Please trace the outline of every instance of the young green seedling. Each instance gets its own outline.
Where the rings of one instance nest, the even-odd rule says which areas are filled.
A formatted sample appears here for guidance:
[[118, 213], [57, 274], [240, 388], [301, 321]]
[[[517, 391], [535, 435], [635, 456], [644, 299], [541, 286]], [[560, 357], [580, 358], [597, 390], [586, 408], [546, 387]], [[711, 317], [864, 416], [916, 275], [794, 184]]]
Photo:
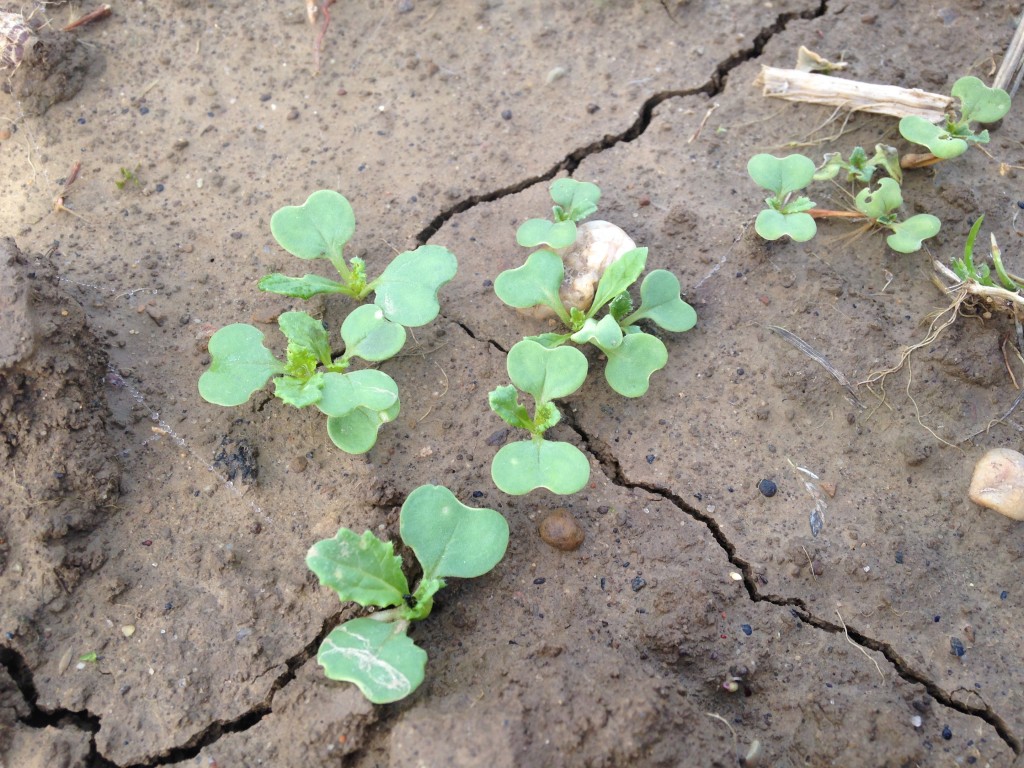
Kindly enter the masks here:
[[440, 245], [424, 245], [396, 256], [377, 279], [367, 280], [365, 261], [356, 256], [346, 262], [342, 251], [355, 232], [355, 220], [353, 209], [345, 197], [331, 190], [320, 190], [311, 194], [303, 205], [282, 207], [271, 217], [271, 231], [278, 243], [292, 255], [305, 260], [327, 258], [339, 273], [340, 281], [310, 274], [297, 278], [274, 273], [259, 280], [259, 289], [305, 300], [319, 294], [340, 293], [363, 302], [371, 293], [375, 294], [374, 303], [379, 306], [388, 320], [409, 327], [421, 326], [433, 320], [440, 311], [436, 292], [454, 277], [457, 267], [456, 257]]
[[988, 87], [977, 77], [969, 76], [958, 79], [951, 90], [952, 96], [959, 100], [959, 115], [949, 115], [941, 125], [936, 125], [921, 117], [908, 115], [900, 120], [899, 129], [902, 136], [909, 141], [925, 146], [938, 159], [951, 159], [963, 154], [971, 143], [989, 143], [989, 134], [987, 130], [976, 133], [971, 126], [972, 122], [991, 123], [999, 120], [1007, 114], [1011, 105], [1010, 96], [1001, 89]]
[[990, 255], [999, 285], [992, 279], [990, 267], [984, 262], [976, 263], [973, 258], [975, 242], [985, 217], [980, 215], [971, 228], [965, 243], [963, 259], [954, 259], [951, 264], [953, 272], [964, 282], [973, 282], [986, 287], [1000, 287], [1015, 293], [1024, 290], [1024, 279], [1008, 272], [1003, 263], [1001, 256], [1001, 251], [993, 235], [991, 235], [990, 250]]
[[327, 332], [321, 322], [302, 312], [284, 312], [279, 317], [279, 327], [288, 340], [286, 360], [282, 362], [263, 345], [264, 334], [253, 326], [241, 323], [229, 325], [215, 332], [209, 341], [210, 367], [199, 379], [199, 392], [206, 401], [223, 406], [240, 406], [273, 378], [275, 395], [286, 403], [298, 408], [314, 405], [327, 416], [328, 433], [335, 445], [347, 452], [356, 454], [368, 451], [375, 443], [379, 427], [397, 416], [400, 408], [397, 385], [386, 373], [371, 369], [346, 372], [353, 358], [376, 362], [393, 357], [404, 345], [406, 334], [404, 327], [385, 318], [379, 307], [364, 304], [348, 315], [340, 328], [345, 351], [333, 358]]
[[896, 215], [903, 202], [900, 186], [894, 179], [887, 177], [880, 179], [876, 189], [865, 188], [856, 195], [855, 206], [860, 213], [880, 226], [890, 229], [894, 233], [887, 237], [887, 244], [895, 251], [903, 253], [915, 252], [921, 248], [922, 241], [937, 234], [941, 226], [941, 220], [930, 214], [918, 214], [900, 222]]
[[[492, 462], [492, 478], [499, 489], [512, 495], [521, 495], [538, 488], [545, 488], [557, 494], [568, 495], [581, 490], [589, 480], [590, 468], [588, 458], [572, 444], [545, 440], [544, 433], [560, 421], [561, 415], [552, 400], [570, 395], [584, 383], [588, 368], [586, 357], [574, 347], [548, 348], [531, 339], [524, 339], [512, 347], [507, 358], [507, 370], [513, 385], [500, 386], [489, 394], [490, 408], [512, 427], [523, 429], [530, 433], [530, 439], [507, 444], [498, 451]], [[535, 404], [533, 416], [520, 402], [517, 388], [533, 396]]]
[[601, 193], [599, 187], [593, 183], [579, 182], [570, 178], [563, 178], [554, 182], [550, 188], [550, 194], [554, 203], [552, 220], [540, 219], [529, 219], [519, 227], [516, 238], [519, 245], [530, 248], [545, 245], [556, 250], [570, 246], [577, 240], [577, 223], [597, 210], [597, 203]]
[[424, 680], [427, 655], [407, 634], [411, 622], [426, 618], [432, 610], [434, 595], [446, 585], [445, 578], [471, 578], [483, 575], [495, 567], [507, 549], [509, 530], [506, 520], [496, 510], [465, 507], [446, 487], [426, 485], [412, 491], [400, 512], [400, 535], [422, 566], [422, 577], [415, 590], [411, 590], [392, 542], [384, 542], [367, 530], [361, 536], [343, 527], [334, 538], [315, 543], [307, 553], [306, 563], [323, 585], [335, 591], [342, 602], [351, 602], [386, 609], [351, 620], [332, 630], [320, 646], [316, 659], [330, 679], [355, 683], [370, 702], [381, 704], [397, 701], [411, 694]]
[[814, 172], [813, 181], [829, 181], [835, 179], [841, 171], [846, 171], [846, 181], [870, 184], [876, 171], [880, 168], [886, 172], [888, 176], [900, 183], [902, 182], [902, 172], [897, 149], [877, 143], [874, 156], [869, 157], [863, 148], [858, 146], [851, 151], [849, 160], [843, 160], [841, 153], [826, 153], [824, 163]]
[[813, 238], [816, 232], [816, 222], [808, 212], [816, 205], [806, 196], [792, 197], [795, 193], [807, 187], [813, 179], [816, 171], [813, 161], [802, 155], [790, 155], [781, 159], [767, 154], [758, 154], [749, 159], [747, 167], [748, 173], [757, 184], [774, 194], [764, 200], [768, 207], [760, 212], [755, 221], [755, 231], [766, 240], [776, 240], [787, 235], [794, 241], [804, 242]]

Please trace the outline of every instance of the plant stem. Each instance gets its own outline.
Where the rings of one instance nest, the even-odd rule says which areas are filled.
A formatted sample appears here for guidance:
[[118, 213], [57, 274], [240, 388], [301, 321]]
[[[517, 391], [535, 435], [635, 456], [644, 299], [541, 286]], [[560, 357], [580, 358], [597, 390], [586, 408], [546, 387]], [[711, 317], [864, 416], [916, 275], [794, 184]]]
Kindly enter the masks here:
[[931, 166], [942, 161], [942, 159], [937, 157], [931, 153], [922, 153], [920, 154], [910, 153], [900, 157], [900, 167], [904, 169], [918, 169]]
[[840, 218], [864, 220], [868, 218], [858, 211], [841, 211], [815, 208], [805, 211], [815, 219]]

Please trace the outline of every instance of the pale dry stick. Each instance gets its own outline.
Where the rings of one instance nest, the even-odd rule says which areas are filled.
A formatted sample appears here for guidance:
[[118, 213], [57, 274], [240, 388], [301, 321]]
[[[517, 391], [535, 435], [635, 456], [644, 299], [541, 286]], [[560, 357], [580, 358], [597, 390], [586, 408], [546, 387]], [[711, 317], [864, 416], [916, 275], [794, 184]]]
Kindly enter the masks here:
[[1014, 35], [1006, 51], [1002, 62], [993, 80], [993, 87], [1002, 89], [1008, 93], [1012, 99], [1024, 78], [1024, 25], [1024, 14], [1022, 14]]
[[812, 566], [813, 561], [807, 550], [805, 546], [801, 545], [801, 549], [802, 549], [807, 559], [808, 569], [812, 576], [812, 580], [815, 582], [817, 578]]
[[846, 624], [837, 608], [835, 611], [841, 623], [847, 642], [856, 648], [875, 665], [884, 685], [885, 677], [876, 659], [869, 655], [865, 649], [851, 639]]
[[707, 110], [694, 134], [688, 139], [687, 143], [691, 144], [698, 139], [712, 113], [720, 107], [719, 103], [715, 102]]
[[62, 31], [67, 32], [110, 16], [112, 12], [112, 8], [110, 4], [105, 4], [87, 13], [75, 20], [70, 22], [62, 28]]
[[807, 355], [820, 365], [844, 387], [856, 405], [862, 409], [865, 408], [853, 387], [845, 375], [833, 366], [824, 355], [818, 352], [800, 337], [785, 329], [778, 326], [766, 326], [770, 331], [774, 332], [800, 351]]

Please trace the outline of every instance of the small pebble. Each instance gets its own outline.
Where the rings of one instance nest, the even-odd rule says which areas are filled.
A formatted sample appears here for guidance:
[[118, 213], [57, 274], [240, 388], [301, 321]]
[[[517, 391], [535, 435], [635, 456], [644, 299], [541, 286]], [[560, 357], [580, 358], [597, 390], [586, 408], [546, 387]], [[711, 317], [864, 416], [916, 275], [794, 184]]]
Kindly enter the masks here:
[[578, 549], [584, 540], [585, 534], [582, 528], [569, 511], [564, 508], [555, 508], [541, 522], [539, 528], [540, 536], [544, 542], [557, 549], [564, 551], [572, 551]]
[[951, 653], [958, 657], [964, 656], [965, 650], [961, 640], [955, 637], [950, 637], [950, 643]]
[[289, 462], [288, 467], [289, 471], [296, 474], [304, 472], [307, 468], [308, 462], [305, 456], [299, 456], [294, 458]]
[[646, 585], [646, 580], [639, 576], [635, 576], [631, 581], [631, 585], [632, 591], [637, 592], [641, 591]]
[[777, 492], [777, 487], [776, 483], [769, 479], [761, 479], [758, 484], [757, 487], [761, 494], [766, 497], [773, 497]]
[[1000, 594], [1000, 600], [1004, 600], [1008, 598], [1008, 591], [1003, 590]]
[[751, 625], [747, 624], [742, 624], [741, 629], [745, 635], [749, 636], [752, 635], [752, 629]]
[[542, 585], [546, 582], [546, 578], [544, 577], [538, 577], [533, 580], [533, 584], [536, 585]]
[[947, 741], [952, 739], [952, 730], [948, 725], [944, 725], [942, 732], [942, 738]]
[[133, 636], [136, 630], [135, 625], [126, 625], [121, 627], [121, 631], [124, 637], [129, 638]]
[[501, 117], [507, 121], [512, 119], [512, 114], [511, 110], [506, 109], [501, 112]]
[[819, 576], [823, 575], [824, 571], [824, 567], [823, 562], [817, 559], [814, 559], [811, 564], [810, 569], [815, 576]]
[[968, 492], [969, 499], [978, 505], [998, 512], [1014, 520], [1024, 520], [1024, 455], [1011, 449], [997, 448], [989, 451], [977, 462]]

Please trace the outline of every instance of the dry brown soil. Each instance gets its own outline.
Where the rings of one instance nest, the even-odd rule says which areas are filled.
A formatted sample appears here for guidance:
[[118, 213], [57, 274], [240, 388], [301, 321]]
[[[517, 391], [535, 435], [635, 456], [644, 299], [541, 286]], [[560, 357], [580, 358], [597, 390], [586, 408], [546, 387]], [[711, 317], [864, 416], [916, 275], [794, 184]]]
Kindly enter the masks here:
[[[926, 252], [895, 255], [877, 233], [850, 238], [842, 225], [824, 224], [810, 244], [760, 242], [750, 225], [764, 195], [744, 173], [750, 154], [796, 146], [813, 155], [900, 140], [892, 119], [764, 99], [752, 83], [761, 65], [791, 66], [799, 44], [849, 63], [848, 77], [946, 93], [961, 73], [990, 77], [1022, 11], [1021, 2], [717, 1], [343, 0], [332, 7], [318, 76], [312, 72], [315, 37], [300, 2], [112, 0], [113, 16], [64, 36], [67, 6], [43, 8], [45, 54], [6, 77], [0, 101], [0, 237], [0, 405], [0, 764], [7, 766], [794, 766], [1011, 766], [1024, 744], [1023, 525], [968, 503], [965, 491], [974, 463], [988, 446], [1020, 447], [1022, 424], [1016, 415], [979, 432], [1014, 401], [1022, 367], [1002, 351], [1015, 326], [1005, 315], [962, 317], [873, 391], [856, 383], [896, 363], [948, 301], [931, 282], [931, 258], [953, 259], [979, 213], [1021, 273], [1022, 111], [1014, 107], [985, 150], [906, 178], [907, 213], [929, 210], [945, 222]], [[554, 432], [591, 457], [592, 483], [573, 497], [502, 495], [489, 478], [501, 423], [487, 407], [487, 391], [507, 382], [503, 355], [519, 337], [543, 329], [498, 302], [490, 281], [527, 255], [513, 240], [519, 222], [547, 212], [549, 181], [565, 174], [602, 186], [601, 213], [651, 249], [648, 266], [674, 270], [700, 319], [693, 332], [665, 335], [671, 359], [642, 400], [617, 397], [597, 375], [563, 405], [567, 418]], [[442, 315], [383, 367], [401, 386], [402, 412], [365, 457], [334, 450], [317, 415], [288, 409], [267, 393], [234, 410], [205, 404], [196, 391], [211, 330], [234, 321], [259, 323], [280, 351], [274, 316], [297, 303], [258, 293], [255, 281], [266, 272], [302, 270], [270, 237], [269, 215], [320, 188], [338, 189], [353, 202], [359, 227], [348, 252], [374, 266], [426, 241], [457, 253], [460, 273], [442, 292]], [[326, 681], [314, 659], [321, 638], [357, 610], [318, 586], [303, 562], [307, 547], [344, 526], [396, 537], [398, 505], [415, 486], [444, 483], [466, 502], [500, 510], [513, 531], [507, 558], [487, 577], [451, 585], [413, 636], [430, 653], [426, 683], [403, 703], [374, 708], [351, 685]], [[536, 533], [542, 514], [567, 505], [587, 533], [578, 552], [554, 551]], [[856, 400], [819, 365], [768, 328], [782, 326], [822, 352], [855, 386]], [[333, 300], [308, 306], [336, 327], [346, 306]], [[228, 483], [224, 450], [258, 475]], [[817, 494], [826, 504], [823, 529], [813, 537], [808, 521]], [[844, 206], [843, 192], [820, 186], [819, 201]], [[779, 486], [772, 498], [756, 490], [765, 477]], [[53, 206], [76, 162], [78, 178]], [[139, 179], [118, 189], [122, 167]]]

